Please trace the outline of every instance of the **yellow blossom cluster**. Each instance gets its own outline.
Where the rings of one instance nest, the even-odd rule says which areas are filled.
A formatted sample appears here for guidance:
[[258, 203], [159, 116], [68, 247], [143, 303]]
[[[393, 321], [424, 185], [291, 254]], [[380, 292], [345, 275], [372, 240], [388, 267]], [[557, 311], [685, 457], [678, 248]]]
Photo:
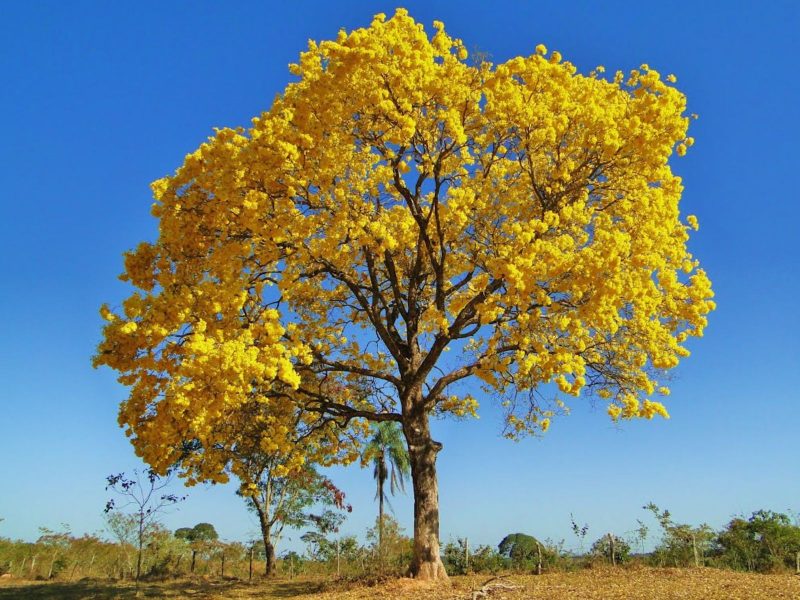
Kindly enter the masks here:
[[[566, 395], [594, 394], [608, 401], [611, 418], [667, 416], [664, 406], [647, 398], [659, 390], [658, 374], [688, 355], [686, 338], [701, 335], [713, 305], [710, 281], [685, 245], [697, 218], [680, 216], [679, 201], [684, 187], [668, 161], [691, 148], [685, 96], [649, 65], [605, 79], [602, 66], [584, 76], [558, 53], [539, 45], [532, 54], [497, 64], [470, 61], [462, 41], [449, 36], [438, 21], [432, 37], [401, 8], [390, 18], [377, 14], [371, 25], [310, 46], [289, 69], [297, 78], [248, 129], [220, 129], [186, 159], [174, 175], [153, 183], [160, 234], [156, 244], [143, 244], [126, 256], [124, 278], [139, 289], [118, 309], [102, 308], [107, 323], [95, 362], [115, 368], [131, 394], [121, 407], [120, 420], [149, 464], [163, 468], [177, 460], [181, 440], [196, 439], [207, 447], [229, 435], [238, 410], [255, 400], [275, 409], [272, 419], [260, 423], [261, 436], [272, 451], [288, 451], [297, 411], [310, 410], [338, 417], [342, 425], [380, 411], [408, 416], [417, 408], [460, 415], [476, 414], [477, 402], [449, 391], [452, 383], [475, 375], [499, 395], [554, 386]], [[516, 404], [507, 424], [517, 432], [548, 429], [552, 414], [532, 404]], [[331, 438], [319, 446], [334, 455], [341, 450]], [[204, 475], [223, 470], [207, 457]], [[450, 346], [459, 351], [446, 362], [440, 356]]]

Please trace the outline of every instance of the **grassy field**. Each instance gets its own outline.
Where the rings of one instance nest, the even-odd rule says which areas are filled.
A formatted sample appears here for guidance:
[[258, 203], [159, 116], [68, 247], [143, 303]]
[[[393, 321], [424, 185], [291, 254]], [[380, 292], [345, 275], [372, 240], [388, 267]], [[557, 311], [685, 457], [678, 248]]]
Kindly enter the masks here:
[[[800, 596], [800, 577], [788, 574], [762, 575], [710, 569], [600, 569], [532, 576], [511, 576], [500, 581], [522, 588], [514, 590], [493, 590], [487, 598], [569, 600], [636, 600], [682, 599], [693, 600], [797, 600]], [[238, 599], [355, 600], [405, 598], [417, 600], [467, 600], [489, 579], [484, 576], [451, 577], [451, 584], [433, 586], [405, 579], [392, 580], [373, 585], [308, 579], [280, 580], [250, 585], [235, 581], [184, 580], [142, 584], [140, 598], [212, 600]], [[22, 582], [6, 580], [0, 583], [0, 599], [58, 600], [136, 598], [135, 588], [131, 584], [88, 581], [69, 583]]]

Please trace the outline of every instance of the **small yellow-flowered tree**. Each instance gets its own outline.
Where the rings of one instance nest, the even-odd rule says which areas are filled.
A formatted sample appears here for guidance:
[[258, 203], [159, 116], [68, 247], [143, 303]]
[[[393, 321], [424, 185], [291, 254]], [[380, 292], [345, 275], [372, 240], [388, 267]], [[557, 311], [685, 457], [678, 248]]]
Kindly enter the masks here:
[[[440, 558], [436, 457], [442, 446], [430, 437], [431, 414], [474, 415], [478, 402], [455, 383], [472, 377], [503, 398], [508, 436], [547, 430], [553, 406], [540, 401], [551, 385], [567, 395], [593, 395], [606, 401], [612, 420], [668, 414], [651, 396], [668, 392], [657, 379], [688, 353], [683, 342], [702, 333], [713, 305], [710, 282], [686, 248], [689, 230], [698, 227], [693, 215], [680, 219], [681, 182], [667, 161], [691, 147], [684, 96], [648, 65], [606, 80], [601, 66], [587, 75], [544, 47], [501, 64], [470, 63], [462, 41], [449, 37], [438, 21], [432, 38], [402, 9], [390, 19], [378, 14], [370, 26], [309, 47], [290, 70], [298, 77], [248, 129], [222, 129], [187, 157], [175, 174], [153, 183], [160, 236], [127, 255], [124, 278], [139, 289], [118, 310], [102, 309], [107, 323], [95, 362], [117, 369], [130, 391], [119, 417], [142, 457], [160, 471], [176, 461], [180, 440], [190, 438], [213, 444], [219, 421], [257, 392], [265, 407], [291, 401], [301, 410], [347, 426], [367, 420], [392, 420], [401, 423], [411, 458], [415, 508], [413, 576], [446, 578]], [[285, 445], [292, 422], [277, 415], [263, 424], [265, 437]], [[209, 477], [222, 470], [211, 461], [204, 466]]]

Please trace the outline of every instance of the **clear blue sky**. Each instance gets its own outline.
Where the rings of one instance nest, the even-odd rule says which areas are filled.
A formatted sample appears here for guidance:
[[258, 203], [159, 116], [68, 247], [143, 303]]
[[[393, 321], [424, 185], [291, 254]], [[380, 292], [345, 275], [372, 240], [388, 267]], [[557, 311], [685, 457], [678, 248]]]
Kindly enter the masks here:
[[[586, 71], [598, 64], [627, 70], [646, 62], [665, 73], [674, 72], [700, 119], [692, 127], [697, 146], [674, 166], [685, 181], [684, 214], [698, 214], [702, 226], [691, 245], [713, 279], [718, 305], [705, 338], [693, 344], [693, 356], [678, 367], [669, 406], [673, 419], [612, 427], [603, 410], [575, 400], [572, 416], [555, 421], [545, 439], [512, 443], [499, 438], [499, 422], [488, 405], [477, 422], [436, 422], [436, 434], [445, 446], [439, 460], [443, 539], [468, 535], [472, 543], [496, 543], [511, 530], [571, 541], [569, 514], [590, 525], [590, 536], [632, 530], [647, 500], [669, 508], [678, 520], [722, 525], [733, 514], [763, 508], [800, 510], [798, 307], [800, 219], [797, 197], [798, 92], [800, 11], [796, 2], [638, 3], [596, 2], [426, 2], [405, 2], [412, 15], [428, 27], [438, 18], [469, 47], [488, 51], [496, 62], [531, 52], [540, 41]], [[93, 371], [89, 360], [100, 335], [99, 304], [119, 302], [128, 291], [116, 278], [122, 267], [121, 253], [155, 234], [148, 183], [172, 171], [217, 126], [247, 125], [289, 81], [288, 66], [310, 39], [334, 38], [339, 29], [368, 25], [374, 12], [392, 13], [396, 5], [384, 2], [192, 3], [6, 2], [0, 6], [0, 113], [4, 122], [0, 152], [0, 200], [4, 225], [0, 243], [0, 513], [0, 535], [34, 540], [38, 527], [68, 522], [76, 533], [101, 529], [105, 475], [138, 465], [116, 421], [116, 407], [125, 394], [109, 370]], [[230, 488], [196, 488], [182, 508], [165, 519], [171, 528], [211, 520], [226, 539], [244, 539], [256, 531], [256, 523]], [[375, 516], [371, 472], [354, 467], [332, 473], [355, 507], [344, 531], [361, 532]], [[401, 496], [392, 501], [402, 524], [411, 529], [411, 498]]]

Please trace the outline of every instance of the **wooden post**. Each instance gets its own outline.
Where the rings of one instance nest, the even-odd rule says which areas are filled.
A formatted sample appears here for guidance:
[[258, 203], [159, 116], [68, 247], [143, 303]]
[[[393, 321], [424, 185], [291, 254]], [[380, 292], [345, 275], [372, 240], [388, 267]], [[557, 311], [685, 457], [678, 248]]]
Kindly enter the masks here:
[[465, 573], [469, 571], [469, 543], [468, 538], [464, 539], [465, 552], [464, 550], [465, 556]]
[[33, 555], [30, 567], [30, 575], [32, 575], [35, 567], [36, 561], [38, 555], [36, 554]]
[[47, 577], [48, 580], [52, 578], [53, 568], [54, 570], [54, 565], [57, 555], [57, 549], [53, 554], [51, 561], [50, 566]]
[[607, 535], [609, 542], [610, 555], [612, 566], [616, 566], [615, 545], [615, 540], [613, 535], [609, 532]]
[[248, 581], [250, 582], [252, 581], [253, 569], [253, 564], [254, 548], [251, 546], [249, 553], [249, 572]]
[[697, 546], [696, 541], [696, 536], [693, 532], [690, 539], [692, 539], [693, 551], [695, 567], [699, 567], [700, 566]]
[[537, 551], [538, 555], [537, 570], [537, 575], [541, 575], [542, 573], [542, 555], [541, 546], [539, 542], [537, 540]]

